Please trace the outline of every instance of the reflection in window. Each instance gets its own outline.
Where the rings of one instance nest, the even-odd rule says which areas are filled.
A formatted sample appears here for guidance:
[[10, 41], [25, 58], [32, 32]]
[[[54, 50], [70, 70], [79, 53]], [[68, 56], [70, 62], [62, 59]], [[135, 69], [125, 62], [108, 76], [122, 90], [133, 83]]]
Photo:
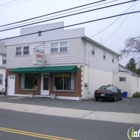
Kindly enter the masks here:
[[21, 74], [20, 77], [20, 89], [35, 89], [33, 88], [37, 86], [37, 75], [35, 74]]
[[60, 73], [58, 74], [54, 74], [54, 89], [57, 90], [74, 90], [74, 74], [68, 73]]

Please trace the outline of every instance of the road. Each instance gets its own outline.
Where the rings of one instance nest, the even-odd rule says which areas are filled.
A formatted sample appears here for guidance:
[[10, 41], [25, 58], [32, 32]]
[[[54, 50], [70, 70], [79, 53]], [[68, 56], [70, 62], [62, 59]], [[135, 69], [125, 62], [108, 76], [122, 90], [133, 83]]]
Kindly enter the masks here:
[[36, 114], [19, 112], [17, 111], [4, 110], [0, 109], [0, 140], [41, 140], [45, 139], [58, 140], [72, 140], [70, 139], [84, 140], [128, 140], [127, 135], [126, 136], [127, 131], [130, 127], [134, 127], [136, 130], [140, 129], [140, 125], [134, 124], [118, 123], [101, 121], [87, 120], [70, 118], [60, 117], [49, 116]]

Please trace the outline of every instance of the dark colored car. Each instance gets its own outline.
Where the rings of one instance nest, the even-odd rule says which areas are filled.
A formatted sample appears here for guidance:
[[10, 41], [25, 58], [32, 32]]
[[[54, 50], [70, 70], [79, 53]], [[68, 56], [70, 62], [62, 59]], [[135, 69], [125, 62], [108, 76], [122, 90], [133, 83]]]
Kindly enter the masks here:
[[100, 99], [110, 99], [110, 98], [114, 100], [114, 101], [121, 100], [122, 100], [123, 96], [122, 92], [121, 91], [119, 88], [113, 85], [104, 85], [102, 86], [96, 90], [94, 94], [96, 102], [97, 101]]

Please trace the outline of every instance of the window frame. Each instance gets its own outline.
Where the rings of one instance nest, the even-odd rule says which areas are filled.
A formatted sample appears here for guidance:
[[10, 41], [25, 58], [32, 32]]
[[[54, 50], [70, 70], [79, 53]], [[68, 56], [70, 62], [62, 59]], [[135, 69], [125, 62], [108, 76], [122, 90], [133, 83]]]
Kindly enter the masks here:
[[[25, 45], [27, 46], [17, 46], [16, 49], [15, 56], [23, 56], [30, 55], [30, 52], [29, 45]], [[25, 51], [26, 53], [27, 50], [24, 50], [25, 47], [28, 47], [28, 53], [29, 54], [24, 54]], [[21, 50], [19, 51], [17, 51], [17, 48], [21, 48]], [[21, 52], [21, 54], [17, 54], [17, 52]]]
[[[126, 82], [126, 78], [127, 77], [119, 77], [119, 82]], [[125, 80], [121, 80], [121, 79], [125, 79]]]
[[106, 60], [106, 51], [103, 51], [103, 60]]
[[[70, 92], [74, 92], [75, 86], [75, 82], [74, 73], [67, 72], [69, 73], [54, 73], [53, 76], [53, 91], [57, 91], [68, 92], [66, 91]], [[64, 87], [64, 75], [66, 74], [70, 74], [71, 75], [70, 79], [71, 77], [71, 81], [73, 76], [73, 89], [69, 90], [65, 90]], [[63, 74], [63, 89], [58, 90], [60, 89], [56, 89], [55, 84], [55, 74]]]
[[[59, 42], [55, 42], [50, 43], [50, 53], [53, 54], [63, 53], [67, 53], [68, 51], [68, 47], [69, 49], [68, 45], [68, 41], [63, 41]], [[66, 43], [67, 45], [67, 51], [60, 51], [61, 45], [61, 43]], [[54, 44], [57, 43], [58, 48], [57, 51], [58, 52], [52, 52], [52, 44]], [[62, 48], [63, 48], [63, 47], [62, 46]]]

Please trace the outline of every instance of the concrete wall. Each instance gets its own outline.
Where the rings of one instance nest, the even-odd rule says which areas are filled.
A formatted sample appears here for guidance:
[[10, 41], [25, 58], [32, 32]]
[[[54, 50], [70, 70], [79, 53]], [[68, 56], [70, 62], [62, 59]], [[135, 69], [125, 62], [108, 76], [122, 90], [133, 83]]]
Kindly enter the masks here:
[[[82, 68], [82, 97], [85, 99], [93, 98], [94, 96], [94, 91], [100, 87], [100, 86], [104, 85], [113, 84], [113, 74], [112, 72], [100, 70], [87, 67], [88, 66], [86, 66]], [[86, 88], [84, 85], [84, 83], [87, 83], [89, 86]]]
[[[135, 76], [130, 75], [132, 74], [120, 72], [118, 73], [114, 73], [113, 78], [114, 85], [118, 86], [122, 91], [122, 92], [127, 91], [128, 93], [128, 97], [132, 97], [133, 93], [137, 91], [140, 91], [140, 78]], [[119, 81], [119, 77], [126, 77], [126, 81]]]

